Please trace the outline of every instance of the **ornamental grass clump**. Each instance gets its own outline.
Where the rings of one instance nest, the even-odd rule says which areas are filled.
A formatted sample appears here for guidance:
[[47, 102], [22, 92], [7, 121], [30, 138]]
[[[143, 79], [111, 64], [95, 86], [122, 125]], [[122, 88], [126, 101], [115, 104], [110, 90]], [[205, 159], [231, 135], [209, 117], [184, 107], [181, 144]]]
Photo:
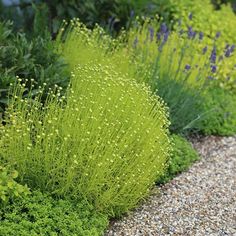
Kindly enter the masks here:
[[[163, 173], [171, 150], [168, 135], [168, 122], [165, 108], [162, 101], [156, 96], [152, 95], [147, 87], [139, 84], [122, 74], [118, 73], [113, 65], [108, 63], [106, 67], [91, 62], [84, 65], [78, 65], [73, 72], [70, 86], [65, 97], [60, 95], [60, 88], [56, 86], [48, 96], [44, 104], [40, 104], [40, 98], [37, 94], [34, 100], [24, 97], [24, 84], [18, 85], [15, 90], [5, 116], [5, 125], [1, 127], [0, 155], [3, 161], [15, 167], [19, 174], [19, 180], [33, 189], [39, 189], [44, 192], [48, 192], [55, 195], [75, 199], [86, 199], [98, 209], [111, 215], [118, 215], [133, 207], [146, 195], [153, 184]], [[43, 86], [40, 92], [43, 93]]]

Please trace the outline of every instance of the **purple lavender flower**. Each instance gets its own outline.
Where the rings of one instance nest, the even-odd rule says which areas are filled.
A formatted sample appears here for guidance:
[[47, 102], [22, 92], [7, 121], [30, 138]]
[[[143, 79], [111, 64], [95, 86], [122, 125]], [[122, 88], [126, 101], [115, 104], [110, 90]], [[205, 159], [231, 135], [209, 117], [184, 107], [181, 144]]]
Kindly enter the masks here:
[[192, 21], [193, 16], [192, 13], [189, 13], [188, 17], [190, 21], [191, 19]]
[[220, 37], [221, 33], [222, 32], [217, 32], [215, 38], [218, 39]]
[[234, 49], [235, 49], [235, 45], [232, 45], [230, 48], [231, 53], [233, 53]]
[[207, 51], [208, 47], [206, 46], [205, 46], [202, 51], [202, 52], [204, 55]]
[[216, 46], [214, 46], [212, 51], [211, 54], [210, 59], [211, 63], [215, 63], [216, 61]]
[[160, 41], [161, 39], [161, 34], [162, 33], [158, 32], [156, 34], [157, 41]]
[[230, 57], [231, 53], [231, 50], [228, 48], [225, 53], [225, 57]]
[[188, 27], [188, 37], [191, 39], [195, 38], [196, 34], [195, 30], [194, 32], [192, 28], [193, 27]]
[[153, 41], [154, 35], [154, 31], [153, 27], [149, 27], [150, 39], [150, 41]]
[[188, 71], [191, 69], [191, 66], [188, 64], [185, 65], [185, 70]]
[[211, 65], [211, 72], [214, 73], [216, 72], [217, 68], [217, 66], [215, 65]]
[[138, 38], [136, 36], [135, 39], [133, 43], [133, 47], [136, 48], [138, 43]]
[[225, 49], [225, 50], [229, 49], [230, 45], [228, 44], [226, 44]]
[[134, 10], [131, 10], [130, 13], [130, 18], [133, 18], [135, 14]]
[[234, 52], [235, 46], [236, 45], [232, 45], [231, 48], [229, 44], [227, 44], [225, 48], [226, 52], [225, 50], [225, 57], [230, 57], [233, 52]]
[[163, 34], [167, 32], [168, 30], [168, 29], [165, 23], [162, 23], [160, 28], [160, 32]]
[[199, 32], [199, 40], [202, 40], [204, 36], [204, 33], [203, 32]]
[[169, 32], [167, 31], [168, 32], [164, 33], [163, 43], [164, 43], [168, 40]]
[[214, 80], [214, 77], [210, 76], [208, 76], [207, 79], [212, 80]]

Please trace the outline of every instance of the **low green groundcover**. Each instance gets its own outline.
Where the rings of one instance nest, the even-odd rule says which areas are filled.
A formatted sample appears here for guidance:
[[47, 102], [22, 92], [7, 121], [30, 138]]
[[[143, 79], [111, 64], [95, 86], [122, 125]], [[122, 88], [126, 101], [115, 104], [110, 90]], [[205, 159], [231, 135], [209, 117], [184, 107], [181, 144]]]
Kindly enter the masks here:
[[76, 203], [66, 200], [57, 200], [38, 191], [35, 191], [30, 195], [20, 198], [12, 203], [0, 208], [0, 236], [29, 236], [42, 235], [46, 236], [48, 235], [52, 236], [56, 235], [71, 236], [75, 235], [78, 236], [91, 236], [102, 235], [108, 223], [107, 217], [95, 211], [92, 206], [87, 204], [87, 202], [83, 201]]

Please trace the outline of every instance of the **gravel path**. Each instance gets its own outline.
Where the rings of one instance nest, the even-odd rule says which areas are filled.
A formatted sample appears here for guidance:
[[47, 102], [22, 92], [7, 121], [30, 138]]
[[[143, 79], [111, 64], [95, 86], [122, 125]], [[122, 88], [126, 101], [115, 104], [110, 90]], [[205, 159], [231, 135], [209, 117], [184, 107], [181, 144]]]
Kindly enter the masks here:
[[142, 206], [119, 221], [112, 222], [110, 227], [106, 234], [108, 236], [150, 236], [173, 235], [196, 236], [221, 236], [225, 235], [236, 236], [236, 137], [223, 138], [209, 137], [197, 141], [193, 141], [194, 146], [202, 156], [202, 160], [192, 166], [190, 170], [182, 174], [164, 186], [154, 189], [154, 193]]

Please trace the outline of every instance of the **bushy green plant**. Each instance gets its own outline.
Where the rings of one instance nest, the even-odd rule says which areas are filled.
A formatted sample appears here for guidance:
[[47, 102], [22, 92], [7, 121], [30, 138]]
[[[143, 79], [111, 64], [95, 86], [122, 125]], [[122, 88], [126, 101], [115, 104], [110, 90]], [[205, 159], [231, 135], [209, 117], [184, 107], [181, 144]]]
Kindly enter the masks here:
[[43, 85], [46, 82], [48, 87], [56, 83], [64, 87], [68, 82], [69, 73], [68, 73], [64, 63], [60, 56], [56, 53], [54, 45], [50, 40], [50, 38], [45, 39], [38, 36], [31, 40], [27, 38], [25, 34], [18, 33], [14, 35], [10, 22], [6, 23], [0, 23], [0, 89], [0, 106], [3, 110], [6, 105], [10, 83], [14, 83], [18, 75], [26, 85], [26, 89], [29, 89], [31, 85], [31, 79], [35, 80], [35, 94], [37, 91], [38, 87]]
[[168, 168], [167, 168], [165, 173], [162, 177], [157, 183], [159, 184], [163, 184], [169, 181], [182, 172], [187, 170], [193, 163], [200, 159], [199, 155], [198, 154], [193, 148], [189, 142], [183, 137], [179, 135], [172, 135], [173, 151], [170, 159], [169, 162]]
[[30, 193], [28, 188], [25, 184], [25, 186], [18, 184], [15, 180], [18, 176], [18, 172], [15, 170], [10, 170], [10, 168], [9, 167], [5, 167], [0, 165], [0, 206], [7, 204], [9, 200], [12, 200], [18, 197], [20, 197], [28, 195]]
[[82, 0], [78, 1], [72, 0], [68, 1], [64, 0], [41, 1], [33, 2], [23, 0], [18, 4], [14, 4], [14, 6], [2, 7], [0, 5], [0, 17], [7, 19], [14, 20], [16, 29], [23, 29], [29, 33], [31, 33], [34, 28], [34, 21], [38, 13], [42, 13], [40, 23], [42, 28], [48, 27], [53, 34], [57, 33], [63, 20], [70, 20], [74, 18], [79, 18], [88, 27], [93, 27], [97, 23], [107, 29], [111, 32], [118, 31], [123, 27], [128, 26], [130, 21], [133, 17], [134, 14], [138, 14], [142, 9], [147, 8], [145, 11], [149, 11], [148, 5], [148, 1], [134, 1], [116, 0], [112, 1], [106, 0], [101, 0], [97, 1], [91, 0]]
[[61, 235], [70, 236], [74, 235], [79, 236], [98, 236], [102, 235], [108, 223], [107, 216], [95, 211], [94, 207], [89, 204], [85, 201], [73, 202], [66, 200], [56, 200], [49, 196], [38, 191], [34, 191], [31, 195], [23, 197], [22, 199], [14, 201], [15, 202], [0, 209], [0, 236], [13, 236], [17, 235], [21, 236], [38, 235]]
[[208, 116], [204, 119], [202, 121], [199, 128], [203, 134], [208, 135], [234, 135], [236, 132], [236, 97], [235, 93], [221, 88], [217, 86], [213, 86], [208, 89], [204, 96], [206, 97], [205, 100], [206, 102], [202, 104], [198, 104], [206, 111], [212, 110], [211, 111]]
[[[48, 191], [61, 196], [69, 196], [73, 198], [86, 198], [99, 209], [107, 212], [112, 215], [117, 215], [135, 206], [139, 200], [145, 196], [155, 180], [161, 176], [166, 166], [170, 149], [170, 143], [168, 139], [168, 123], [165, 108], [162, 101], [156, 96], [152, 95], [149, 89], [144, 85], [138, 84], [134, 79], [130, 78], [128, 73], [123, 73], [128, 66], [119, 68], [118, 63], [113, 63], [115, 56], [108, 59], [106, 53], [100, 54], [98, 59], [98, 54], [89, 43], [78, 40], [74, 40], [69, 35], [62, 47], [64, 55], [71, 67], [75, 66], [70, 87], [66, 95], [66, 105], [63, 101], [65, 97], [60, 97], [60, 88], [56, 96], [52, 94], [46, 99], [44, 108], [39, 102], [40, 98], [36, 96], [35, 101], [23, 99], [22, 94], [24, 90], [23, 84], [16, 90], [6, 114], [5, 123], [1, 130], [2, 141], [1, 152], [3, 159], [15, 165], [20, 174], [22, 182], [27, 182], [31, 188], [39, 188], [43, 191]], [[74, 54], [66, 48], [70, 46], [72, 41], [74, 45]]]

